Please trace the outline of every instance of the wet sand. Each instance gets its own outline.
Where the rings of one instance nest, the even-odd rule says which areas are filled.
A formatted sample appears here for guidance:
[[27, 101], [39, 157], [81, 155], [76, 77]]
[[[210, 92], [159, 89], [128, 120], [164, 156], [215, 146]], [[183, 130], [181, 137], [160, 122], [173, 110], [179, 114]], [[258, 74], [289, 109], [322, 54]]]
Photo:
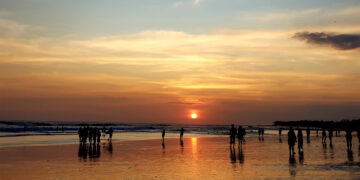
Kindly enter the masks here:
[[78, 144], [56, 145], [13, 147], [0, 147], [0, 179], [237, 179], [241, 178], [252, 179], [286, 179], [290, 178], [311, 179], [360, 179], [360, 154], [358, 150], [357, 138], [353, 138], [353, 152], [347, 154], [344, 137], [334, 137], [333, 148], [329, 147], [329, 143], [325, 148], [321, 143], [321, 137], [311, 137], [311, 143], [307, 143], [304, 139], [304, 155], [302, 159], [297, 152], [294, 159], [289, 158], [287, 138], [283, 136], [281, 144], [277, 136], [266, 136], [263, 142], [254, 136], [247, 137], [247, 141], [242, 150], [236, 145], [234, 150], [229, 147], [229, 137], [210, 137], [184, 138], [182, 147], [178, 138], [170, 138], [165, 141], [165, 146], [161, 146], [161, 139], [112, 142], [114, 143], [102, 142], [100, 146], [84, 147]]

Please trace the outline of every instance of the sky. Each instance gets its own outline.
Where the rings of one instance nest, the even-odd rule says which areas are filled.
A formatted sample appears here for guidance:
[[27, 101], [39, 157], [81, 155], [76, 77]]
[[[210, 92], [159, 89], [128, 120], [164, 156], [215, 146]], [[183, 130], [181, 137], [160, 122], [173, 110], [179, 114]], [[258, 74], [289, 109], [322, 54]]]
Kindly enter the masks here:
[[[75, 0], [0, 0], [0, 120], [7, 120], [100, 122], [200, 124], [240, 124], [249, 125], [270, 124], [274, 121], [303, 120], [301, 119], [334, 120], [360, 118], [360, 0], [302, 0], [220, 0], [121, 0]], [[198, 119], [190, 119], [190, 113], [198, 113]]]

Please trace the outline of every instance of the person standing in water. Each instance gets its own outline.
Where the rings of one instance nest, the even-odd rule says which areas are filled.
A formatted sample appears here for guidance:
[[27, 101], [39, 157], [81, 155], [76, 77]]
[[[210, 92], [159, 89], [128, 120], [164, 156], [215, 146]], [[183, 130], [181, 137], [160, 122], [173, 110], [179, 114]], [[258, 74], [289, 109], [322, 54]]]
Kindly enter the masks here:
[[346, 135], [347, 149], [349, 151], [351, 151], [352, 147], [352, 130], [348, 127], [346, 130]]
[[310, 143], [310, 131], [309, 127], [307, 127], [306, 132], [307, 139], [307, 143]]
[[237, 134], [238, 140], [238, 145], [241, 146], [242, 146], [242, 145], [244, 138], [245, 133], [245, 129], [243, 129], [241, 125], [240, 127], [239, 125]]
[[288, 139], [289, 151], [290, 155], [293, 154], [295, 154], [294, 150], [294, 146], [296, 141], [296, 136], [294, 132], [294, 130], [291, 126], [288, 133]]
[[332, 145], [332, 142], [333, 132], [332, 128], [330, 128], [328, 129], [329, 137], [330, 145]]
[[232, 124], [232, 126], [230, 130], [230, 145], [233, 144], [234, 146], [235, 142], [235, 138], [237, 133], [236, 127], [235, 129], [234, 124]]
[[113, 131], [112, 127], [110, 127], [110, 129], [108, 131], [109, 137], [109, 141], [112, 141]]
[[162, 144], [164, 145], [165, 131], [165, 129], [163, 129], [162, 132]]
[[359, 143], [359, 147], [358, 147], [360, 151], [360, 127], [358, 127], [357, 134], [358, 139]]
[[303, 134], [301, 129], [298, 129], [298, 136], [297, 134], [298, 140], [298, 151], [299, 153], [303, 151]]
[[183, 140], [184, 130], [185, 129], [181, 128], [180, 133], [180, 141], [182, 141]]
[[325, 144], [326, 144], [326, 137], [327, 139], [326, 135], [326, 131], [324, 127], [322, 130], [322, 143]]

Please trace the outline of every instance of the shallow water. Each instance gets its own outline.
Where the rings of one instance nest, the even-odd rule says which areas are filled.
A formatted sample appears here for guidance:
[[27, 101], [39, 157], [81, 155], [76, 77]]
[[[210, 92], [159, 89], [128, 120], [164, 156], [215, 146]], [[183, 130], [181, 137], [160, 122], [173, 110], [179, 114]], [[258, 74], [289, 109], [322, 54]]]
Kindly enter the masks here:
[[234, 151], [230, 146], [228, 137], [204, 137], [184, 138], [182, 147], [178, 139], [172, 138], [166, 139], [164, 147], [159, 139], [131, 141], [121, 141], [110, 144], [106, 142], [91, 148], [87, 145], [85, 150], [80, 144], [64, 145], [40, 146], [6, 147], [0, 148], [0, 179], [158, 179], [237, 179], [241, 178], [252, 179], [286, 179], [290, 178], [311, 179], [360, 179], [360, 154], [358, 150], [357, 138], [353, 138], [353, 152], [347, 154], [344, 137], [334, 137], [333, 146], [322, 146], [320, 137], [311, 137], [310, 143], [304, 142], [304, 154], [302, 159], [297, 152], [293, 159], [289, 157], [287, 139], [282, 136], [282, 144], [276, 136], [265, 136], [264, 141], [254, 137], [247, 137], [247, 141], [241, 150], [236, 144]]

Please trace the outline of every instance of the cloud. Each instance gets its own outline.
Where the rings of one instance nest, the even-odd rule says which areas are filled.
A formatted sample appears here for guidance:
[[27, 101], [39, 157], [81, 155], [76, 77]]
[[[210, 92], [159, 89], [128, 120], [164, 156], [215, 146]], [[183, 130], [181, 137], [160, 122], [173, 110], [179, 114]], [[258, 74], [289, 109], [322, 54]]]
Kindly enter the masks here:
[[346, 50], [355, 49], [360, 47], [360, 35], [358, 34], [340, 34], [321, 32], [297, 32], [293, 37], [297, 39], [303, 40], [310, 44], [328, 45], [341, 50]]
[[172, 4], [173, 7], [177, 7], [188, 6], [192, 6], [190, 5], [195, 6], [196, 6], [203, 0], [194, 0], [192, 1], [177, 1]]
[[173, 2], [173, 7], [179, 7], [184, 5], [184, 2], [182, 1], [178, 1], [174, 3]]
[[194, 0], [193, 5], [198, 5], [201, 1], [202, 0]]

